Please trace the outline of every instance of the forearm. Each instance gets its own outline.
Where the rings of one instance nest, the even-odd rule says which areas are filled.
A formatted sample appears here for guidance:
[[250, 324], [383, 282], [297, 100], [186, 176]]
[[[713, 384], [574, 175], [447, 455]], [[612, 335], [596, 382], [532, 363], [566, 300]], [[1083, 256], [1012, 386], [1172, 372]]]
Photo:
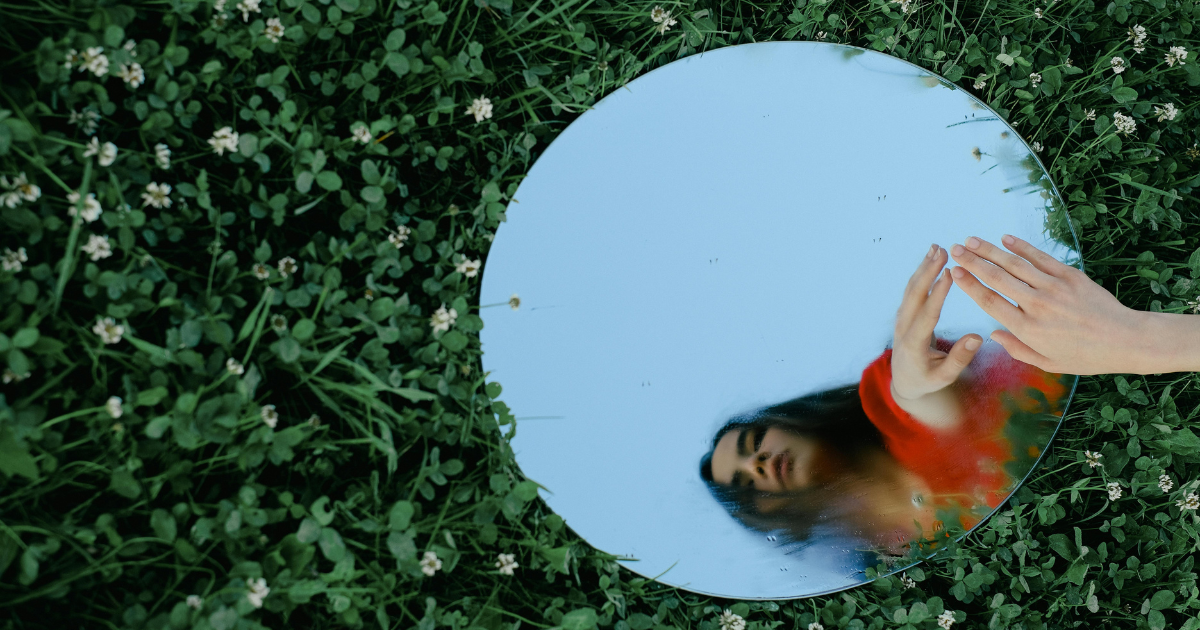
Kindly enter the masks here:
[[962, 417], [962, 405], [952, 385], [914, 400], [903, 399], [897, 395], [893, 384], [890, 394], [898, 406], [923, 424], [935, 429], [943, 430], [952, 429], [958, 426]]
[[1200, 315], [1147, 312], [1140, 313], [1144, 319], [1139, 331], [1129, 373], [1145, 375], [1178, 372], [1200, 372]]

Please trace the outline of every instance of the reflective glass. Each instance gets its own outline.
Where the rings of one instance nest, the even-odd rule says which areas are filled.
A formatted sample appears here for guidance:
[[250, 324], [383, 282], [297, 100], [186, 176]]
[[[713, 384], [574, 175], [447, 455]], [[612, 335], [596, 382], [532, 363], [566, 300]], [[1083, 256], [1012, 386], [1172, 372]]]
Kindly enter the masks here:
[[[1077, 243], [1056, 190], [1035, 154], [1009, 126], [974, 96], [914, 65], [872, 50], [813, 42], [776, 42], [732, 46], [687, 57], [649, 72], [611, 93], [571, 123], [543, 152], [515, 193], [482, 269], [483, 365], [517, 419], [512, 445], [522, 471], [547, 489], [540, 494], [577, 534], [639, 574], [695, 592], [746, 599], [803, 598], [867, 582], [864, 570], [883, 561], [898, 571], [929, 550], [956, 525], [969, 530], [1003, 504], [1044, 453], [1074, 390], [1075, 376], [1046, 374], [1010, 358], [988, 335], [1001, 326], [957, 287], [950, 287], [931, 341], [941, 349], [970, 332], [986, 340], [975, 359], [949, 389], [960, 408], [953, 428], [932, 429], [897, 410], [889, 391], [889, 354], [903, 292], [933, 242], [947, 249], [973, 235], [998, 245], [1005, 232], [1021, 238], [1069, 265], [1080, 266]], [[740, 471], [761, 481], [753, 491], [733, 488], [732, 473]]]

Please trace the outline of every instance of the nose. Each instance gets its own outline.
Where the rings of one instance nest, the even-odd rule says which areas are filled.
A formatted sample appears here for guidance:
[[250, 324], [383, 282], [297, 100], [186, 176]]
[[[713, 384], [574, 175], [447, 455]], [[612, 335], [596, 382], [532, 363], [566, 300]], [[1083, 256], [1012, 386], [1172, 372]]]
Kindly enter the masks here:
[[770, 471], [770, 463], [771, 453], [767, 451], [759, 451], [744, 461], [744, 468], [745, 472], [758, 482], [765, 481], [773, 481]]

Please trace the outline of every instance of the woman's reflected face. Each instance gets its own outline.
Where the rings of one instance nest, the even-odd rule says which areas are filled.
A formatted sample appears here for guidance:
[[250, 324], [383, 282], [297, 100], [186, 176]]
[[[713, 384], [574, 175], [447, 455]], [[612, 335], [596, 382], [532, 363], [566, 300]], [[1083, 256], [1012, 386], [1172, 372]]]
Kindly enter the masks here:
[[719, 485], [752, 487], [757, 490], [772, 493], [796, 491], [812, 485], [812, 464], [820, 447], [818, 441], [775, 427], [746, 426], [733, 429], [725, 433], [715, 446], [711, 460], [712, 480]]

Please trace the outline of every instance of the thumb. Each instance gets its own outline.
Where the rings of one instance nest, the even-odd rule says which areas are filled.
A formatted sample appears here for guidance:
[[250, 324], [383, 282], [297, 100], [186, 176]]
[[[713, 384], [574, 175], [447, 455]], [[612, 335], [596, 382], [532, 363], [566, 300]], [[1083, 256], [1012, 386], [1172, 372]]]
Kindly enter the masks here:
[[1044, 371], [1053, 372], [1049, 367], [1049, 359], [1037, 352], [1021, 341], [1009, 331], [997, 330], [991, 334], [992, 340], [1000, 344], [1013, 359], [1032, 365]]
[[941, 367], [941, 376], [945, 381], [950, 382], [957, 380], [962, 371], [969, 365], [981, 346], [981, 337], [973, 334], [964, 336], [954, 343]]

